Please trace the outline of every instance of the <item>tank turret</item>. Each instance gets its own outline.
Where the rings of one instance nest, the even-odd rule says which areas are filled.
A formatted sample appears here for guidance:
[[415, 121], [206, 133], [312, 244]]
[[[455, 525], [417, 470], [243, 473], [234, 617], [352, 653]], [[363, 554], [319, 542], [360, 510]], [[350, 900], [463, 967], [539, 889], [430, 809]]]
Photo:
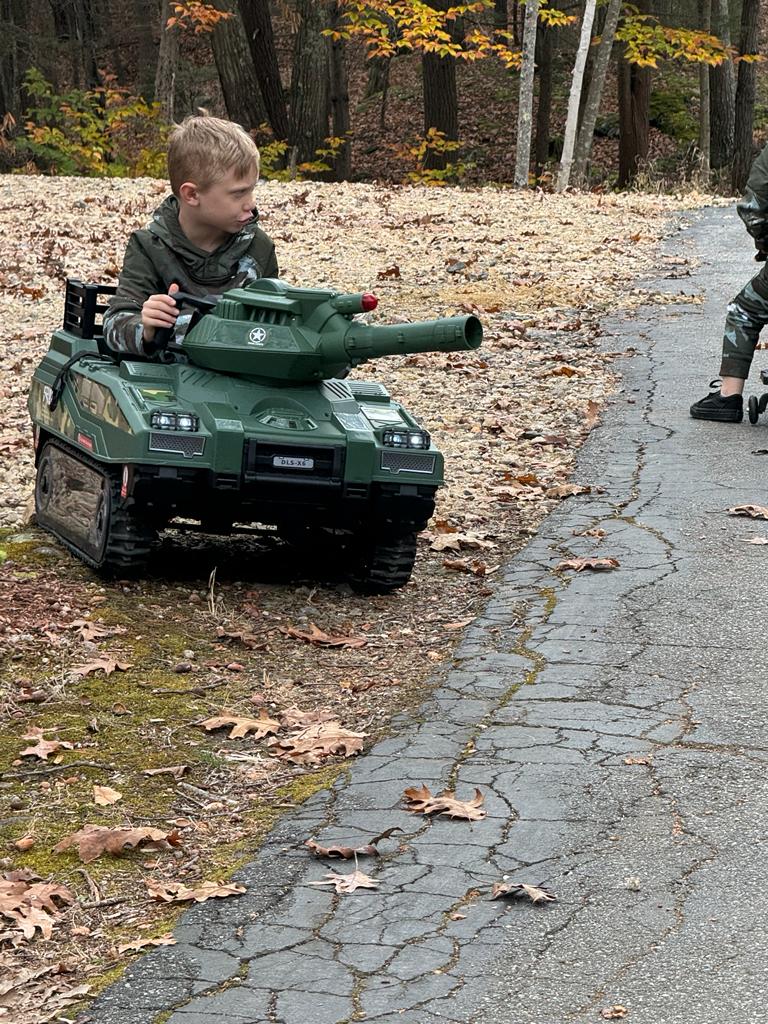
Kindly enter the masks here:
[[[375, 309], [378, 299], [369, 293], [341, 294], [328, 290], [297, 288], [277, 279], [263, 279], [244, 288], [227, 291], [188, 332], [182, 346], [191, 363], [207, 369], [277, 386], [296, 385], [344, 376], [349, 369], [381, 356], [422, 352], [476, 349], [482, 342], [482, 326], [476, 316], [461, 316], [424, 322], [377, 326], [352, 320], [353, 315]], [[177, 303], [182, 307], [187, 297], [177, 292]]]

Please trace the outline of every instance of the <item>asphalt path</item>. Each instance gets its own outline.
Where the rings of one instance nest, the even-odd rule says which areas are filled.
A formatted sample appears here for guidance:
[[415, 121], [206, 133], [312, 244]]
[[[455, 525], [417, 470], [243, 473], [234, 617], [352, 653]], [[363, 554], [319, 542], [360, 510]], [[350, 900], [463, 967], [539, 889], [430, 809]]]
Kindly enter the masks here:
[[[746, 541], [768, 535], [768, 523], [725, 515], [727, 506], [768, 502], [768, 445], [768, 414], [757, 426], [702, 423], [689, 418], [688, 409], [717, 371], [725, 305], [756, 269], [748, 240], [732, 208], [687, 215], [665, 254], [701, 260], [694, 270], [660, 258], [658, 291], [704, 295], [704, 303], [670, 302], [604, 324], [606, 349], [637, 351], [619, 362], [623, 384], [580, 456], [575, 479], [593, 486], [592, 494], [566, 500], [507, 567], [486, 612], [468, 628], [451, 669], [417, 715], [410, 713], [331, 791], [318, 794], [282, 821], [239, 879], [249, 887], [245, 896], [196, 906], [184, 914], [175, 932], [178, 944], [148, 953], [97, 999], [82, 1020], [98, 1024], [487, 1024], [576, 1024], [621, 1018], [633, 1024], [763, 1024], [768, 993], [768, 899], [763, 881], [768, 827], [764, 584], [768, 547]], [[313, 861], [301, 846], [307, 836], [353, 844], [396, 825], [404, 835], [382, 842], [383, 858], [359, 864], [379, 881], [379, 889], [340, 896], [310, 885], [331, 868], [348, 873], [355, 865]], [[477, 822], [420, 819], [402, 809], [402, 789], [423, 782], [435, 790], [454, 785], [462, 799], [482, 790], [488, 816]], [[559, 899], [544, 905], [487, 898], [494, 881], [544, 883]], [[560, 559], [591, 556], [617, 558], [620, 567], [606, 572], [555, 572]]]

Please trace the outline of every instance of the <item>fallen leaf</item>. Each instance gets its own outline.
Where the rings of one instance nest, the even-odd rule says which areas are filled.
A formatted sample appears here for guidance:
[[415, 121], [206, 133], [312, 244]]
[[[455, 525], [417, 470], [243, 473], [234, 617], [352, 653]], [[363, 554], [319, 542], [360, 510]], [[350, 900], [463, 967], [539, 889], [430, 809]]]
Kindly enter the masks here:
[[179, 780], [190, 770], [188, 765], [179, 765], [160, 768], [142, 770], [142, 774], [148, 776], [156, 776], [168, 774]]
[[562, 376], [571, 377], [578, 375], [578, 371], [575, 367], [565, 364], [555, 368], [550, 371], [550, 376]]
[[587, 494], [591, 493], [591, 487], [587, 485], [582, 485], [569, 483], [551, 486], [545, 492], [545, 497], [554, 498], [564, 498], [580, 494]]
[[437, 537], [430, 545], [430, 549], [437, 552], [448, 550], [461, 551], [461, 543], [457, 534], [444, 534]]
[[382, 270], [377, 273], [377, 280], [393, 279], [397, 279], [401, 278], [401, 273], [398, 265], [394, 264], [388, 268]]
[[21, 852], [26, 852], [34, 846], [36, 841], [33, 836], [27, 835], [14, 842], [14, 846]]
[[500, 882], [494, 884], [491, 896], [493, 900], [508, 896], [512, 898], [527, 898], [533, 903], [542, 903], [555, 901], [557, 897], [547, 889], [540, 885], [516, 884]]
[[94, 803], [98, 806], [108, 806], [114, 804], [123, 798], [121, 793], [107, 786], [93, 785], [93, 795]]
[[365, 638], [346, 636], [337, 636], [329, 634], [319, 629], [315, 623], [310, 622], [309, 630], [302, 630], [292, 626], [288, 627], [280, 627], [280, 633], [314, 644], [325, 647], [343, 647], [358, 648], [363, 646], [368, 642]]
[[304, 728], [313, 725], [337, 720], [337, 715], [328, 709], [319, 709], [308, 711], [302, 711], [297, 707], [290, 707], [280, 714], [280, 720], [283, 726], [290, 728]]
[[601, 1011], [601, 1017], [604, 1019], [622, 1019], [626, 1017], [628, 1013], [628, 1009], [624, 1006], [620, 1004], [616, 1004], [612, 1006], [603, 1008]]
[[758, 536], [751, 538], [742, 538], [743, 542], [759, 546], [768, 545], [768, 538], [760, 536]]
[[610, 557], [604, 557], [600, 558], [577, 558], [565, 560], [558, 563], [556, 567], [556, 571], [572, 569], [577, 572], [587, 569], [595, 571], [603, 571], [613, 569], [619, 567], [619, 563], [617, 559]]
[[496, 571], [500, 566], [489, 567], [484, 561], [479, 559], [462, 558], [458, 559], [444, 559], [443, 566], [448, 569], [467, 573], [479, 576], [486, 576]]
[[120, 632], [125, 632], [124, 627], [107, 627], [99, 624], [87, 619], [77, 619], [70, 624], [69, 628], [76, 630], [83, 641], [90, 642], [94, 642]]
[[244, 738], [253, 732], [253, 739], [259, 739], [271, 734], [277, 733], [280, 727], [280, 722], [269, 717], [263, 709], [258, 718], [252, 718], [226, 714], [210, 718], [198, 724], [209, 732], [223, 727], [232, 727], [228, 738]]
[[320, 723], [309, 727], [284, 738], [275, 738], [269, 741], [270, 750], [274, 755], [302, 764], [316, 764], [326, 757], [333, 755], [341, 755], [347, 757], [360, 752], [366, 733], [357, 733], [344, 729], [338, 721]]
[[652, 764], [652, 759], [649, 757], [631, 756], [624, 759], [624, 763], [627, 765], [648, 765]]
[[454, 622], [444, 623], [442, 627], [445, 630], [450, 631], [459, 630], [465, 627], [475, 620], [475, 616]]
[[356, 869], [353, 873], [343, 874], [332, 872], [328, 872], [323, 880], [307, 883], [310, 885], [317, 886], [332, 885], [337, 893], [347, 894], [355, 892], [358, 888], [376, 889], [379, 885], [379, 881]]
[[144, 879], [149, 895], [165, 903], [192, 901], [200, 903], [212, 898], [221, 898], [246, 893], [246, 887], [238, 884], [213, 881], [205, 881], [191, 888], [182, 883], [167, 883], [156, 881], [152, 879]]
[[376, 846], [372, 843], [365, 845], [356, 847], [344, 846], [322, 846], [311, 839], [306, 841], [304, 845], [308, 848], [313, 855], [317, 857], [339, 857], [345, 859], [352, 859], [358, 856], [378, 856], [379, 852]]
[[103, 654], [93, 661], [75, 667], [70, 670], [70, 674], [76, 678], [83, 678], [87, 675], [101, 671], [107, 676], [111, 675], [115, 670], [126, 671], [131, 667], [130, 663], [120, 661], [107, 654]]
[[22, 873], [7, 872], [0, 880], [0, 915], [11, 921], [14, 925], [28, 941], [33, 939], [38, 929], [45, 940], [51, 938], [54, 924], [62, 906], [74, 902], [74, 895], [70, 890], [60, 885], [17, 877]]
[[79, 830], [60, 841], [53, 849], [53, 853], [63, 853], [75, 848], [82, 862], [89, 863], [95, 860], [105, 853], [117, 856], [121, 855], [126, 849], [133, 849], [141, 845], [157, 849], [181, 845], [178, 835], [175, 831], [167, 832], [149, 827], [129, 828], [110, 828], [105, 826], [86, 824]]
[[141, 938], [128, 943], [122, 944], [117, 947], [118, 953], [123, 954], [127, 952], [132, 952], [139, 951], [147, 947], [155, 947], [173, 945], [178, 942], [170, 933], [152, 938]]
[[768, 507], [751, 504], [730, 507], [726, 510], [729, 515], [750, 517], [764, 520], [768, 519]]
[[17, 756], [21, 758], [38, 758], [42, 761], [47, 761], [51, 754], [56, 754], [60, 751], [69, 751], [73, 750], [74, 743], [70, 743], [65, 739], [45, 739], [43, 732], [55, 731], [56, 725], [52, 729], [40, 729], [37, 725], [33, 727], [24, 733], [23, 739], [38, 739], [34, 746], [30, 746]]
[[480, 808], [484, 801], [484, 797], [480, 790], [476, 788], [474, 798], [469, 801], [460, 801], [455, 798], [455, 792], [451, 790], [446, 790], [434, 797], [427, 786], [423, 785], [419, 788], [411, 787], [406, 789], [403, 795], [409, 811], [426, 815], [434, 814], [474, 821], [483, 819], [487, 813]]
[[588, 400], [584, 417], [584, 424], [587, 430], [590, 431], [598, 424], [600, 415], [600, 405], [592, 399]]

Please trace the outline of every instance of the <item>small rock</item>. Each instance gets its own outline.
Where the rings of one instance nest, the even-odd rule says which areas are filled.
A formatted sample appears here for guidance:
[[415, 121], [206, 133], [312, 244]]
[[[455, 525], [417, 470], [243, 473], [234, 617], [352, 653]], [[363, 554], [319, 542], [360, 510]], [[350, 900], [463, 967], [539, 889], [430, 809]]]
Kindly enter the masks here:
[[194, 660], [195, 656], [195, 652], [190, 649], [185, 649], [182, 653], [182, 657], [186, 660]]
[[26, 805], [24, 799], [19, 796], [13, 796], [9, 802], [9, 806], [11, 810], [20, 810], [24, 809]]
[[192, 592], [190, 595], [188, 600], [190, 604], [197, 605], [202, 603], [202, 599], [200, 597], [196, 592]]
[[188, 661], [184, 661], [176, 664], [173, 669], [174, 672], [180, 674], [188, 673], [193, 671], [193, 665]]

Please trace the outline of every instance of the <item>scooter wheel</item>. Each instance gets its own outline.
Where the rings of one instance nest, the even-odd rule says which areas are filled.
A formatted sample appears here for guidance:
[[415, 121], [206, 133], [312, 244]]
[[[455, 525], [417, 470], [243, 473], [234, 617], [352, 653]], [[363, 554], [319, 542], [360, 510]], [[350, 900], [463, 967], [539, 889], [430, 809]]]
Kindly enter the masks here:
[[758, 404], [758, 400], [756, 396], [750, 396], [748, 403], [748, 417], [751, 424], [757, 424], [759, 416]]

